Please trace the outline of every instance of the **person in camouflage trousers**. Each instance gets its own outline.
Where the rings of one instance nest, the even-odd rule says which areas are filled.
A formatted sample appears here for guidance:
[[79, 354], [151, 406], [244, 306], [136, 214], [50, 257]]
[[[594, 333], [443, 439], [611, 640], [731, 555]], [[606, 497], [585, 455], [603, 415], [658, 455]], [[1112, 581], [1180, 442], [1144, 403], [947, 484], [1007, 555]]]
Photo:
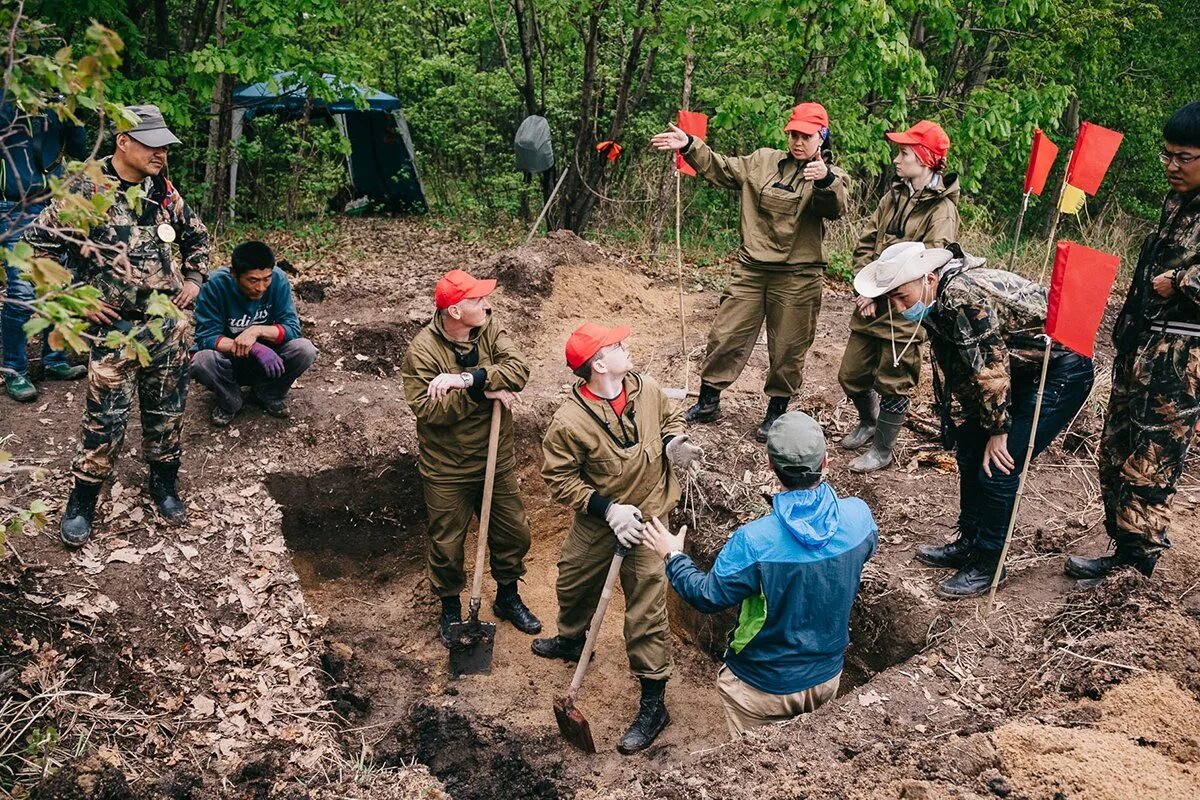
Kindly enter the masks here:
[[[87, 316], [98, 340], [89, 357], [87, 400], [79, 449], [73, 467], [75, 483], [60, 524], [60, 536], [69, 546], [81, 546], [88, 541], [100, 488], [114, 471], [136, 390], [143, 429], [143, 454], [150, 466], [149, 493], [158, 512], [171, 523], [183, 523], [186, 515], [176, 487], [181, 455], [181, 432], [192, 325], [187, 317], [163, 320], [161, 341], [150, 331], [148, 305], [153, 291], [171, 297], [178, 308], [191, 307], [207, 272], [210, 248], [207, 229], [165, 177], [168, 146], [180, 143], [167, 127], [157, 106], [128, 106], [141, 121], [135, 128], [117, 135], [114, 155], [102, 162], [102, 172], [117, 192], [104, 222], [88, 231], [85, 242], [79, 243], [60, 220], [65, 200], [47, 207], [24, 235], [38, 253], [68, 263], [81, 281], [100, 289], [101, 307]], [[149, 353], [148, 363], [102, 344], [109, 331], [128, 333], [136, 329], [136, 337]], [[86, 181], [75, 190], [88, 201], [101, 187]], [[143, 198], [131, 202], [128, 191], [140, 186]]]
[[[1036, 434], [1032, 424], [1046, 342], [1047, 289], [1010, 272], [985, 267], [983, 260], [966, 255], [956, 244], [946, 249], [927, 249], [920, 243], [903, 242], [892, 246], [856, 277], [855, 289], [865, 297], [886, 297], [895, 312], [922, 325], [929, 336], [935, 369], [935, 392], [943, 419], [944, 444], [955, 446], [960, 484], [959, 538], [945, 545], [919, 547], [915, 557], [924, 564], [957, 570], [935, 589], [940, 596], [953, 599], [975, 596], [989, 591], [1013, 511], [1030, 436], [1034, 437], [1033, 458], [1069, 425], [1086, 400], [1093, 385], [1093, 362], [1055, 343], [1052, 347]], [[961, 405], [961, 425], [950, 417], [951, 396]]]
[[1157, 230], [1145, 240], [1127, 297], [1114, 329], [1115, 355], [1110, 399], [1099, 454], [1099, 474], [1105, 513], [1105, 526], [1115, 552], [1095, 558], [1072, 556], [1066, 561], [1065, 572], [1085, 586], [1096, 585], [1115, 568], [1131, 566], [1149, 577], [1162, 553], [1169, 548], [1170, 505], [1200, 418], [1200, 100], [1180, 108], [1164, 127], [1165, 146], [1160, 154], [1170, 186]]

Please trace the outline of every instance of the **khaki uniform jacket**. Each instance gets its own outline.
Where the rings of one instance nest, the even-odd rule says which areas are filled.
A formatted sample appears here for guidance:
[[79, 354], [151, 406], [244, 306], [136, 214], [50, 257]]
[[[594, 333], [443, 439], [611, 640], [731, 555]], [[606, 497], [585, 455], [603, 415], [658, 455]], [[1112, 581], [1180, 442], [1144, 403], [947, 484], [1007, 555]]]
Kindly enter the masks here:
[[[479, 479], [485, 474], [491, 415], [491, 402], [482, 392], [506, 389], [517, 393], [525, 387], [530, 370], [510, 337], [491, 315], [483, 325], [472, 331], [468, 342], [455, 342], [446, 337], [439, 313], [433, 320], [412, 339], [402, 362], [402, 379], [406, 399], [415, 416], [420, 453], [419, 470], [423, 478], [434, 480]], [[440, 373], [473, 372], [474, 382], [470, 389], [452, 391], [438, 403], [428, 397], [428, 384]], [[502, 409], [496, 472], [515, 468], [515, 443], [511, 410]], [[472, 352], [477, 359], [471, 367]]]
[[683, 157], [701, 176], [718, 187], [740, 191], [741, 204], [739, 230], [741, 244], [737, 252], [737, 259], [745, 265], [765, 270], [794, 270], [807, 267], [824, 268], [827, 264], [824, 242], [825, 222], [839, 218], [845, 210], [848, 175], [836, 167], [830, 166], [829, 182], [822, 187], [801, 177], [806, 162], [799, 162], [787, 152], [771, 148], [761, 148], [745, 156], [727, 156], [715, 153], [700, 138], [693, 138]]
[[[937, 187], [926, 187], [914, 196], [905, 180], [895, 179], [889, 192], [883, 196], [867, 227], [863, 231], [853, 252], [853, 264], [856, 272], [874, 260], [889, 246], [901, 241], [920, 241], [930, 248], [941, 248], [958, 240], [959, 216], [957, 205], [961, 193], [957, 175], [951, 174], [940, 178]], [[893, 313], [890, 322], [885, 302], [877, 302], [877, 314], [872, 318], [865, 318], [855, 309], [851, 319], [851, 330], [879, 338], [892, 339], [894, 329], [896, 341], [904, 342], [908, 340], [917, 324]]]
[[663, 518], [676, 505], [682, 490], [665, 456], [664, 438], [684, 433], [683, 417], [652, 378], [631, 372], [625, 379], [627, 404], [619, 420], [607, 402], [587, 400], [580, 391], [581, 380], [572, 389], [571, 396], [555, 413], [544, 437], [542, 474], [551, 495], [556, 501], [575, 509], [577, 523], [591, 518], [594, 524], [607, 527], [603, 517], [610, 503], [630, 504], [638, 507], [647, 521], [654, 515]]

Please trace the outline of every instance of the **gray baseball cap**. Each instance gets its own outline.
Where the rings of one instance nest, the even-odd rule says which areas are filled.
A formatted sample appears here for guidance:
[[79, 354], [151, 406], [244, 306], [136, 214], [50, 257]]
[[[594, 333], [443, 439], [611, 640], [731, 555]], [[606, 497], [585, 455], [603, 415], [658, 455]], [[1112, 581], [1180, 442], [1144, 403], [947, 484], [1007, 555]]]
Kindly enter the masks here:
[[167, 126], [160, 110], [156, 105], [137, 105], [125, 107], [124, 111], [131, 112], [139, 117], [141, 121], [136, 127], [124, 132], [142, 144], [148, 147], [157, 148], [182, 143], [179, 139], [173, 134]]
[[768, 454], [773, 464], [790, 471], [820, 473], [826, 453], [826, 444], [824, 432], [818, 422], [806, 413], [795, 411], [782, 414], [768, 430], [767, 447]]

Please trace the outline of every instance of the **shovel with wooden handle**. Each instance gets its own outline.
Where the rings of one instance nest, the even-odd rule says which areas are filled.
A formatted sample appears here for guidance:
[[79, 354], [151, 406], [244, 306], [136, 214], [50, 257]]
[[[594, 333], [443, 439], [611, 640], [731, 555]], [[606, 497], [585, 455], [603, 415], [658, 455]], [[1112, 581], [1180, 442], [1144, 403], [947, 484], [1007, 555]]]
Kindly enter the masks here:
[[474, 571], [467, 620], [450, 625], [449, 665], [451, 674], [455, 676], [469, 674], [490, 674], [493, 655], [496, 624], [480, 622], [479, 613], [481, 606], [482, 583], [494, 485], [502, 407], [501, 400], [493, 400], [483, 496], [480, 510]]
[[554, 710], [560, 733], [572, 744], [587, 753], [596, 753], [596, 748], [592, 736], [589, 723], [575, 704], [582, 682], [590, 661], [615, 584], [628, 549], [618, 542], [614, 546], [614, 554], [596, 610], [593, 615], [588, 631], [585, 644], [567, 694], [555, 699]]

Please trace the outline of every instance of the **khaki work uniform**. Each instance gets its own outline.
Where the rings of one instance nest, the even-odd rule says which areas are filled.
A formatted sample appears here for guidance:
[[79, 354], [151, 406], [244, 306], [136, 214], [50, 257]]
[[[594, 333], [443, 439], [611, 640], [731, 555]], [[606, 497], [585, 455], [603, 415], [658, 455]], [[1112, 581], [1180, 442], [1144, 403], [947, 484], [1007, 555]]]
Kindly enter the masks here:
[[840, 218], [845, 208], [848, 176], [838, 168], [829, 166], [829, 175], [820, 182], [805, 181], [802, 176], [806, 162], [797, 161], [784, 151], [764, 147], [744, 156], [726, 156], [715, 153], [701, 139], [693, 139], [683, 158], [703, 177], [718, 187], [739, 190], [741, 203], [739, 230], [741, 238], [734, 275], [724, 293], [709, 335], [701, 377], [703, 384], [723, 391], [737, 379], [747, 363], [765, 318], [767, 326], [769, 369], [764, 391], [768, 396], [788, 398], [801, 393], [805, 355], [814, 338], [827, 259], [823, 243], [826, 221]]
[[717, 688], [723, 705], [728, 730], [732, 739], [736, 739], [752, 728], [786, 721], [805, 713], [810, 713], [836, 697], [841, 677], [841, 672], [825, 682], [801, 691], [785, 695], [774, 695], [760, 690], [738, 678], [725, 664], [718, 671]]
[[[847, 396], [854, 397], [874, 389], [883, 398], [908, 398], [918, 385], [921, 366], [921, 345], [926, 337], [919, 325], [894, 312], [890, 313], [886, 297], [876, 300], [876, 315], [867, 319], [855, 308], [850, 321], [851, 333], [844, 352], [839, 372], [839, 381]], [[938, 178], [938, 186], [928, 186], [913, 197], [907, 181], [896, 179], [890, 190], [881, 200], [854, 250], [854, 268], [858, 271], [877, 258], [890, 245], [903, 241], [923, 242], [929, 248], [940, 248], [957, 241], [959, 222], [957, 206], [960, 190], [956, 174]], [[893, 355], [899, 355], [915, 332], [916, 336], [897, 366]]]
[[[608, 402], [587, 400], [580, 392], [581, 380], [552, 419], [543, 440], [543, 478], [553, 499], [575, 510], [574, 524], [564, 543], [558, 565], [558, 635], [576, 639], [585, 637], [613, 557], [616, 538], [603, 516], [610, 503], [635, 505], [647, 522], [655, 515], [664, 521], [680, 497], [681, 489], [665, 455], [664, 438], [684, 433], [683, 417], [652, 378], [631, 372], [625, 379], [627, 403], [619, 419]], [[631, 670], [637, 677], [658, 680], [668, 678], [672, 668], [662, 559], [647, 546], [633, 546], [621, 565], [620, 580], [626, 603], [624, 633]]]
[[[428, 516], [429, 570], [432, 587], [438, 597], [457, 596], [465, 586], [464, 544], [471, 517], [480, 511], [485, 477], [492, 404], [482, 392], [498, 390], [522, 391], [530, 371], [508, 335], [491, 316], [482, 326], [472, 331], [468, 342], [455, 342], [446, 337], [439, 314], [412, 339], [401, 366], [405, 397], [415, 415], [419, 447], [419, 466]], [[502, 409], [488, 541], [491, 572], [497, 583], [511, 584], [525, 573], [523, 559], [530, 546], [530, 531], [516, 476], [515, 442], [511, 410]], [[428, 385], [438, 374], [468, 371], [475, 376], [471, 389], [452, 391], [440, 401], [434, 402], [428, 396]]]

